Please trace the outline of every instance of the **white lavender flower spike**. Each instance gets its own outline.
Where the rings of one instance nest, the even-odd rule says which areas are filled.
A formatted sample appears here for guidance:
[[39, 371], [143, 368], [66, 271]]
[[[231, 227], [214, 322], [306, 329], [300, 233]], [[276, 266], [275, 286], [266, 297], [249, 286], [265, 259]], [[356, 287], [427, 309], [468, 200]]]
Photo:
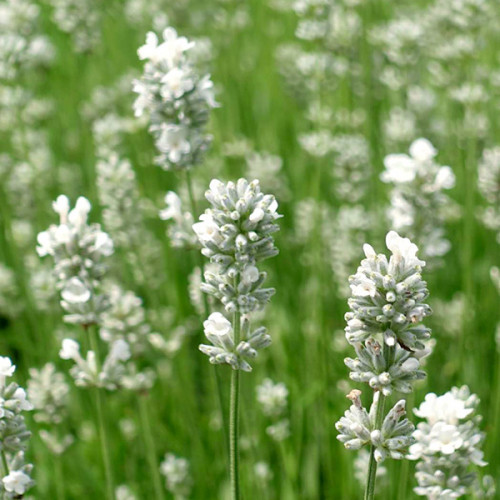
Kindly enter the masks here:
[[395, 391], [406, 393], [412, 391], [412, 383], [426, 376], [420, 368], [420, 359], [429, 353], [424, 342], [430, 337], [430, 330], [419, 324], [432, 311], [425, 301], [428, 291], [420, 273], [426, 263], [417, 257], [418, 247], [406, 238], [402, 238], [393, 230], [386, 235], [386, 245], [392, 254], [389, 259], [384, 254], [377, 254], [369, 244], [362, 246], [366, 257], [358, 268], [357, 273], [349, 278], [351, 293], [348, 303], [351, 310], [345, 316], [347, 323], [345, 330], [347, 340], [354, 347], [358, 358], [345, 358], [345, 363], [351, 371], [350, 378], [355, 381], [367, 383], [374, 392], [372, 404], [369, 413], [362, 405], [359, 390], [353, 390], [347, 397], [353, 401], [353, 405], [337, 423], [338, 437], [347, 449], [359, 450], [366, 445], [370, 445], [370, 456], [365, 494], [365, 499], [370, 500], [374, 499], [377, 464], [388, 458], [403, 459], [414, 440], [412, 436], [414, 425], [405, 418], [405, 401], [401, 400], [386, 414], [384, 413], [385, 399]]
[[179, 37], [171, 26], [163, 31], [161, 39], [152, 31], [147, 34], [145, 45], [139, 48], [138, 53], [140, 60], [147, 60], [142, 78], [134, 81], [133, 91], [138, 94], [134, 106], [135, 114], [138, 118], [146, 112], [150, 119], [150, 131], [153, 135], [159, 154], [156, 162], [165, 170], [183, 170], [198, 164], [211, 141], [211, 137], [206, 134], [205, 129], [210, 109], [218, 106], [214, 99], [213, 84], [209, 75], [201, 75], [194, 65], [189, 53], [195, 44], [184, 37]]
[[[241, 178], [236, 184], [232, 182], [225, 184], [217, 180], [212, 181], [205, 196], [211, 205], [193, 226], [195, 232], [202, 246], [202, 253], [216, 265], [215, 272], [205, 272], [205, 281], [201, 286], [202, 291], [214, 296], [221, 301], [228, 313], [248, 314], [258, 309], [262, 309], [274, 293], [274, 288], [261, 288], [266, 278], [266, 273], [260, 272], [256, 265], [260, 261], [278, 254], [272, 235], [279, 228], [275, 221], [280, 217], [277, 211], [278, 205], [273, 195], [264, 195], [260, 190], [259, 182], [255, 180], [251, 183]], [[234, 340], [231, 323], [220, 313], [213, 313], [204, 324], [206, 337], [212, 342], [213, 346], [201, 345], [200, 349], [209, 356], [212, 363], [227, 363], [235, 369], [250, 371], [250, 366], [246, 360], [256, 357], [258, 350], [268, 346], [271, 339], [264, 328], [259, 328], [251, 333], [248, 318], [239, 318], [240, 338]]]
[[479, 405], [478, 396], [471, 394], [467, 385], [460, 388], [453, 387], [450, 391], [439, 397], [432, 393], [426, 395], [425, 401], [413, 412], [425, 421], [419, 423], [413, 435], [415, 442], [410, 448], [409, 459], [418, 460], [415, 474], [418, 484], [414, 490], [417, 495], [429, 498], [459, 498], [466, 495], [473, 495], [482, 489], [477, 476], [473, 470], [474, 466], [483, 467], [487, 465], [483, 458], [483, 453], [480, 447], [486, 436], [478, 429], [482, 417], [474, 413]]
[[391, 193], [391, 206], [388, 211], [388, 217], [393, 228], [398, 231], [403, 231], [418, 242], [425, 257], [434, 261], [448, 252], [450, 248], [450, 243], [445, 237], [444, 223], [453, 215], [453, 208], [452, 201], [444, 191], [454, 188], [455, 182], [455, 176], [453, 170], [448, 166], [440, 166], [435, 159], [437, 152], [431, 142], [424, 138], [419, 138], [410, 145], [409, 154], [391, 154], [385, 157], [384, 161], [385, 169], [381, 176], [382, 181], [393, 185]]
[[4, 470], [0, 485], [1, 498], [19, 498], [27, 492], [35, 483], [31, 478], [32, 464], [25, 464], [24, 455], [31, 434], [26, 427], [23, 412], [33, 410], [33, 405], [28, 401], [25, 391], [14, 382], [7, 383], [7, 378], [12, 377], [16, 368], [8, 357], [0, 357], [0, 446], [4, 459]]
[[85, 325], [97, 323], [99, 316], [108, 306], [106, 295], [97, 293], [96, 289], [106, 270], [105, 258], [110, 256], [113, 252], [113, 243], [108, 234], [102, 231], [99, 224], [89, 224], [87, 219], [91, 208], [90, 202], [85, 197], [79, 197], [74, 208], [70, 209], [69, 199], [64, 195], [60, 195], [53, 204], [53, 208], [60, 218], [59, 225], [52, 224], [46, 231], [39, 233], [37, 239], [38, 243], [37, 252], [42, 257], [50, 254], [54, 260], [54, 272], [58, 287], [61, 291], [61, 305], [66, 312], [65, 321]]
[[419, 325], [420, 321], [431, 313], [430, 307], [423, 302], [428, 296], [428, 291], [420, 273], [425, 263], [416, 257], [417, 247], [406, 238], [401, 238], [396, 232], [392, 231], [387, 234], [386, 243], [392, 254], [389, 260], [382, 254], [377, 255], [372, 247], [366, 243], [363, 248], [366, 258], [362, 262], [355, 275], [349, 278], [352, 296], [348, 301], [351, 311], [344, 316], [347, 321], [346, 338], [353, 345], [373, 337], [389, 346], [398, 345], [406, 350], [416, 351], [425, 349], [425, 342], [430, 336], [430, 329]]
[[[213, 272], [205, 272], [205, 282], [201, 284], [201, 290], [218, 299], [224, 307], [226, 312], [233, 315], [232, 323], [220, 313], [212, 313], [204, 324], [205, 334], [212, 345], [201, 345], [200, 350], [208, 356], [212, 364], [229, 364], [233, 369], [231, 377], [230, 418], [229, 426], [231, 491], [234, 499], [239, 499], [238, 439], [239, 403], [239, 371], [251, 371], [248, 361], [256, 357], [259, 350], [270, 345], [271, 339], [263, 326], [251, 332], [249, 314], [263, 308], [274, 293], [274, 289], [262, 288], [267, 274], [258, 270], [257, 263], [278, 254], [272, 234], [280, 229], [275, 220], [281, 217], [277, 212], [278, 204], [274, 196], [262, 194], [258, 179], [250, 182], [243, 178], [235, 182], [224, 183], [216, 179], [212, 180], [205, 196], [211, 206], [200, 217], [200, 221], [192, 225], [202, 247], [202, 253], [216, 266]], [[288, 435], [288, 422], [275, 430], [279, 436], [275, 439], [282, 439]]]

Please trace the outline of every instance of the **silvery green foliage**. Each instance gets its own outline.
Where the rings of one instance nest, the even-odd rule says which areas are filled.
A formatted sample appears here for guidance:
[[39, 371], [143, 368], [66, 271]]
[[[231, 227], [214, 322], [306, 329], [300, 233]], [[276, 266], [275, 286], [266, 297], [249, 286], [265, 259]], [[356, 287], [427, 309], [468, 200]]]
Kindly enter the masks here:
[[41, 9], [39, 5], [29, 0], [4, 0], [0, 6], [0, 80], [14, 81], [23, 70], [28, 70], [48, 64], [54, 56], [54, 50], [48, 38], [39, 32], [39, 21]]
[[0, 484], [0, 490], [5, 498], [18, 498], [26, 492], [34, 483], [31, 478], [32, 465], [24, 462], [24, 453], [31, 435], [26, 427], [23, 412], [32, 410], [33, 406], [27, 399], [25, 391], [14, 382], [7, 383], [7, 379], [13, 375], [16, 368], [8, 357], [0, 357], [0, 451], [5, 454], [8, 467], [8, 471], [4, 471], [4, 475]]
[[206, 338], [210, 341], [212, 345], [201, 344], [199, 347], [200, 351], [207, 355], [212, 364], [228, 364], [234, 369], [240, 369], [248, 372], [252, 369], [248, 362], [257, 356], [257, 351], [271, 345], [271, 338], [264, 327], [260, 327], [252, 332], [250, 329], [250, 321], [246, 318], [242, 318], [241, 323], [241, 341], [236, 345], [234, 337], [233, 327], [231, 323], [225, 316], [218, 312], [214, 312], [210, 316], [204, 323], [204, 330]]
[[392, 254], [389, 260], [382, 254], [377, 254], [370, 245], [365, 244], [363, 248], [366, 257], [358, 268], [357, 273], [349, 278], [352, 296], [348, 301], [351, 312], [346, 313], [347, 326], [345, 330], [347, 339], [350, 344], [355, 345], [373, 338], [391, 347], [397, 344], [405, 350], [420, 351], [425, 349], [425, 341], [430, 338], [430, 330], [419, 323], [432, 312], [430, 307], [424, 302], [428, 295], [426, 282], [422, 280], [421, 271], [426, 264], [416, 256], [418, 249], [408, 238], [402, 238], [393, 230], [386, 235], [386, 244]]
[[401, 400], [388, 412], [383, 421], [381, 428], [377, 428], [375, 418], [377, 407], [379, 403], [380, 392], [375, 392], [373, 402], [369, 412], [364, 408], [360, 399], [361, 391], [355, 389], [347, 396], [353, 403], [350, 408], [336, 424], [336, 428], [339, 433], [337, 439], [343, 443], [347, 450], [358, 450], [367, 444], [375, 447], [374, 455], [376, 462], [382, 462], [387, 458], [400, 459], [404, 458], [407, 449], [414, 441], [412, 434], [415, 426], [406, 418], [402, 418], [406, 415], [405, 408], [406, 401]]
[[150, 118], [150, 130], [154, 137], [156, 146], [160, 154], [156, 159], [158, 164], [165, 170], [180, 170], [192, 167], [201, 161], [204, 151], [208, 148], [211, 139], [205, 131], [210, 109], [218, 106], [214, 99], [213, 84], [209, 75], [200, 75], [192, 62], [189, 52], [195, 45], [184, 37], [178, 37], [175, 29], [168, 27], [163, 31], [161, 39], [153, 32], [147, 33], [146, 44], [138, 49], [139, 58], [146, 61], [142, 77], [134, 82], [133, 91], [138, 94], [134, 104], [135, 116], [140, 117], [146, 112]]
[[168, 227], [168, 233], [172, 246], [176, 248], [196, 248], [199, 246], [197, 237], [192, 228], [194, 222], [194, 218], [190, 211], [184, 211], [181, 199], [174, 191], [168, 191], [165, 196], [165, 201], [166, 207], [160, 211], [159, 215], [161, 220], [171, 221]]
[[[249, 183], [246, 179], [239, 179], [237, 183], [229, 182], [225, 184], [218, 180], [212, 180], [209, 189], [205, 195], [211, 206], [200, 217], [200, 222], [194, 223], [193, 228], [202, 246], [202, 252], [216, 267], [213, 272], [205, 272], [205, 281], [201, 286], [202, 291], [213, 296], [222, 302], [226, 312], [248, 314], [259, 309], [263, 309], [274, 293], [274, 288], [261, 288], [267, 275], [256, 267], [259, 262], [279, 254], [272, 235], [280, 228], [275, 222], [280, 216], [277, 212], [278, 204], [273, 195], [266, 195], [261, 192], [258, 179]], [[213, 346], [201, 345], [200, 349], [209, 356], [212, 363], [228, 363], [235, 369], [242, 369], [247, 371], [251, 369], [246, 359], [255, 358], [258, 350], [270, 345], [270, 338], [263, 327], [251, 332], [248, 318], [244, 317], [241, 322], [241, 341], [235, 346], [234, 335], [230, 322], [220, 313], [216, 316], [212, 315], [204, 324], [206, 334]]]
[[67, 418], [67, 409], [69, 398], [69, 387], [62, 373], [57, 372], [53, 363], [48, 363], [40, 369], [31, 368], [29, 371], [30, 377], [27, 384], [27, 394], [34, 408], [34, 420], [41, 424], [46, 424], [48, 428], [39, 430], [39, 435], [51, 452], [58, 455], [62, 454], [74, 442], [74, 437], [70, 434], [62, 435], [59, 429], [60, 424]]
[[189, 497], [192, 486], [192, 479], [190, 473], [190, 469], [188, 460], [184, 458], [178, 457], [171, 453], [165, 455], [163, 462], [160, 464], [160, 471], [165, 477], [167, 490], [173, 494], [176, 498], [183, 499]]
[[444, 237], [445, 231], [444, 225], [453, 213], [452, 201], [445, 192], [455, 186], [455, 176], [451, 168], [447, 166], [441, 166], [434, 160], [438, 150], [426, 139], [421, 138], [414, 141], [410, 146], [409, 155], [403, 154], [392, 154], [385, 157], [384, 161], [385, 169], [381, 176], [383, 182], [392, 184], [391, 199], [391, 205], [388, 211], [388, 217], [393, 228], [398, 231], [402, 231], [412, 239], [418, 242], [422, 250], [424, 257], [437, 259], [447, 253], [450, 248], [450, 242]]
[[[481, 418], [476, 412], [479, 402], [478, 396], [471, 394], [467, 386], [455, 388], [441, 396], [431, 393], [426, 395], [425, 400], [414, 413], [425, 421], [419, 423], [413, 435], [416, 442], [410, 448], [409, 459], [418, 460], [416, 475], [418, 485], [414, 490], [417, 495], [432, 499], [445, 498], [455, 498], [475, 494], [481, 488], [473, 466], [484, 467], [483, 453], [480, 447], [486, 436], [479, 429]], [[488, 494], [491, 487], [482, 492]]]
[[500, 245], [500, 151], [500, 147], [493, 148], [484, 150], [479, 164], [478, 173], [478, 187], [481, 194], [488, 205], [481, 213], [481, 219], [485, 226], [497, 233], [496, 239]]
[[271, 379], [266, 379], [256, 388], [257, 396], [257, 400], [264, 414], [271, 420], [271, 424], [266, 429], [266, 433], [276, 441], [281, 441], [287, 438], [290, 434], [290, 424], [286, 414], [288, 407], [288, 389], [284, 383], [274, 383]]
[[98, 288], [107, 268], [105, 261], [113, 252], [113, 243], [108, 234], [102, 231], [99, 224], [89, 224], [87, 219], [91, 208], [90, 202], [86, 198], [80, 197], [71, 211], [68, 198], [61, 194], [53, 204], [53, 210], [60, 215], [60, 223], [51, 225], [48, 230], [39, 233], [37, 239], [38, 243], [37, 252], [41, 257], [50, 255], [54, 260], [57, 285], [61, 293], [61, 305], [67, 314], [63, 317], [66, 322], [87, 325], [98, 323], [100, 314], [108, 307], [107, 297], [103, 294], [99, 293]]

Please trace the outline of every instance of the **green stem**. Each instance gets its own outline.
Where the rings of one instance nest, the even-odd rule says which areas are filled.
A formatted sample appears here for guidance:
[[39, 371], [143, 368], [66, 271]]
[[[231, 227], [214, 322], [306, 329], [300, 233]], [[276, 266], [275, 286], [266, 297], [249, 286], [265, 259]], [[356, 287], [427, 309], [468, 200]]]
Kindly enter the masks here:
[[[99, 387], [95, 387], [95, 401], [97, 413], [97, 422], [102, 458], [104, 466], [106, 483], [106, 495], [109, 500], [114, 500], [114, 485], [110, 457], [109, 453], [110, 447], [106, 430], [104, 412], [104, 405], [102, 392]], [[90, 327], [84, 327], [88, 334], [90, 347], [94, 352], [95, 356], [97, 372], [100, 373], [101, 367], [99, 353], [97, 334], [97, 328], [95, 325]]]
[[[377, 463], [374, 456], [375, 450], [375, 446], [371, 444], [367, 482], [365, 491], [364, 500], [373, 500], [375, 495], [375, 487], [376, 479]], [[376, 411], [375, 424], [376, 422], [375, 428], [380, 429], [382, 425], [382, 422], [386, 397], [380, 393], [380, 395]]]
[[[4, 474], [4, 477], [8, 475], [9, 475], [10, 472], [6, 455], [4, 450], [1, 451], [1, 456], [2, 466]], [[2, 499], [5, 499], [5, 490], [3, 490], [2, 493]]]
[[7, 459], [6, 454], [4, 450], [2, 450], [1, 454], [2, 464], [5, 474], [6, 477], [10, 472]]
[[164, 498], [163, 489], [159, 471], [159, 467], [156, 454], [156, 449], [152, 433], [148, 406], [145, 395], [140, 394], [138, 395], [141, 424], [144, 434], [147, 455], [155, 492], [155, 496], [157, 500], [163, 500]]
[[[239, 370], [237, 369], [232, 371], [231, 382], [230, 407], [230, 420], [229, 424], [230, 438], [230, 470], [231, 488], [232, 500], [240, 500], [239, 471], [239, 448], [238, 450], [239, 424]], [[235, 345], [239, 344], [240, 338], [241, 318], [239, 312], [235, 312], [233, 320], [234, 339]]]

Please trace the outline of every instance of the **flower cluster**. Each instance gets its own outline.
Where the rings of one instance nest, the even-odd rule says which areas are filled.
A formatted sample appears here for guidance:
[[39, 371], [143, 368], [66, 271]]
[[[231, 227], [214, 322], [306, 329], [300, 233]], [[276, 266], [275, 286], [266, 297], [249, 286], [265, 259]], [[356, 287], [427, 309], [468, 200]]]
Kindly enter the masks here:
[[211, 364], [228, 364], [234, 369], [240, 369], [248, 372], [252, 369], [247, 360], [251, 360], [257, 356], [257, 351], [271, 345], [271, 338], [264, 327], [261, 327], [252, 332], [250, 330], [250, 322], [246, 317], [241, 320], [241, 340], [236, 344], [232, 324], [225, 316], [218, 312], [214, 312], [210, 316], [204, 323], [204, 330], [206, 338], [210, 341], [212, 345], [201, 344], [199, 347], [201, 352], [209, 356]]
[[168, 233], [172, 246], [176, 248], [192, 248], [198, 246], [198, 240], [192, 228], [194, 221], [193, 215], [188, 211], [183, 211], [181, 198], [174, 191], [168, 191], [165, 196], [165, 200], [166, 208], [162, 209], [159, 214], [162, 220], [172, 221], [168, 228]]
[[124, 291], [118, 284], [113, 284], [108, 289], [108, 294], [110, 307], [101, 315], [100, 332], [100, 336], [102, 340], [108, 343], [112, 343], [117, 340], [122, 340], [126, 341], [134, 355], [140, 354], [147, 350], [149, 346], [149, 342], [148, 338], [151, 333], [151, 327], [146, 320], [146, 312], [143, 306], [142, 299], [136, 295], [131, 291]]
[[[426, 264], [417, 257], [418, 247], [407, 238], [402, 238], [393, 230], [386, 235], [386, 246], [393, 253], [388, 261], [384, 254], [377, 255], [371, 245], [365, 244], [363, 248], [366, 257], [358, 268], [357, 273], [349, 278], [352, 297], [348, 301], [351, 312], [346, 313], [347, 326], [345, 330], [347, 340], [353, 345], [374, 338], [391, 347], [399, 346], [409, 352], [425, 350], [425, 342], [430, 336], [430, 330], [419, 323], [432, 312], [430, 307], [424, 302], [428, 295], [426, 282], [422, 280], [421, 271]], [[377, 344], [372, 343], [373, 350]]]
[[413, 352], [404, 349], [396, 345], [393, 359], [388, 360], [383, 354], [383, 349], [379, 342], [373, 339], [369, 339], [364, 344], [358, 343], [353, 345], [355, 349], [358, 359], [346, 358], [345, 363], [350, 370], [350, 377], [353, 381], [368, 383], [372, 389], [379, 390], [385, 395], [390, 395], [393, 391], [407, 393], [412, 391], [412, 383], [416, 380], [425, 378], [425, 372], [419, 370], [420, 364], [418, 359]]
[[369, 412], [363, 407], [360, 397], [362, 391], [354, 390], [347, 396], [352, 402], [351, 407], [336, 424], [336, 428], [339, 433], [337, 438], [348, 450], [360, 450], [364, 445], [371, 444], [374, 448], [374, 457], [377, 462], [383, 462], [386, 458], [401, 459], [405, 456], [407, 449], [414, 441], [412, 437], [414, 426], [407, 418], [403, 418], [406, 414], [405, 408], [406, 402], [401, 400], [387, 413], [380, 428], [377, 424], [376, 419], [377, 408], [380, 403], [380, 392], [376, 392]]
[[146, 61], [142, 78], [134, 81], [133, 91], [139, 94], [134, 104], [135, 115], [139, 117], [146, 111], [150, 117], [150, 130], [154, 137], [157, 149], [160, 153], [157, 162], [164, 170], [179, 170], [189, 168], [199, 163], [210, 142], [210, 138], [204, 130], [209, 117], [209, 110], [217, 106], [214, 98], [213, 83], [208, 75], [201, 76], [194, 66], [189, 56], [189, 51], [195, 44], [184, 37], [179, 37], [173, 28], [169, 27], [163, 31], [161, 41], [154, 32], [147, 33], [146, 44], [138, 49], [139, 58]]
[[408, 238], [402, 238], [393, 230], [386, 235], [386, 245], [392, 254], [389, 259], [383, 254], [377, 254], [369, 244], [362, 246], [366, 257], [358, 268], [357, 273], [349, 278], [351, 293], [348, 303], [351, 310], [345, 316], [347, 323], [345, 330], [347, 340], [354, 347], [358, 358], [346, 358], [345, 363], [351, 371], [350, 376], [353, 381], [367, 383], [375, 391], [372, 405], [369, 412], [363, 407], [360, 398], [360, 391], [354, 390], [348, 396], [354, 403], [337, 424], [338, 438], [349, 449], [360, 449], [363, 445], [371, 444], [374, 458], [379, 462], [388, 457], [402, 459], [413, 440], [411, 434], [415, 427], [406, 419], [399, 421], [405, 414], [405, 401], [401, 399], [383, 419], [384, 399], [394, 391], [410, 392], [414, 381], [425, 377], [425, 373], [420, 369], [420, 358], [427, 354], [425, 341], [430, 338], [430, 329], [418, 324], [432, 311], [425, 302], [428, 292], [420, 273], [426, 263], [417, 258], [418, 248]]
[[39, 33], [39, 23], [41, 16], [41, 7], [31, 0], [5, 0], [0, 6], [0, 80], [14, 80], [18, 78], [20, 72], [24, 69], [30, 70], [35, 67], [43, 66], [50, 62], [54, 55], [54, 49], [47, 37]]
[[434, 258], [442, 256], [450, 250], [450, 243], [444, 236], [444, 223], [452, 214], [452, 203], [450, 199], [443, 191], [455, 187], [455, 175], [450, 167], [437, 165], [435, 158], [437, 151], [427, 139], [419, 138], [410, 145], [410, 154], [390, 154], [384, 160], [385, 169], [381, 176], [382, 181], [393, 185], [391, 193], [391, 205], [388, 212], [388, 216], [392, 227], [396, 230], [405, 232], [410, 238], [419, 242], [425, 257]]
[[71, 35], [75, 50], [78, 52], [85, 52], [90, 50], [97, 46], [101, 40], [100, 25], [101, 21], [98, 8], [94, 0], [47, 0], [53, 9], [52, 18], [55, 24], [63, 31]]
[[480, 416], [475, 414], [479, 401], [476, 395], [472, 394], [467, 386], [455, 388], [441, 396], [431, 393], [426, 395], [425, 400], [414, 413], [425, 421], [419, 423], [413, 435], [416, 442], [410, 448], [410, 459], [418, 460], [416, 476], [418, 484], [414, 491], [419, 495], [432, 499], [445, 498], [458, 498], [477, 491], [478, 480], [471, 467], [488, 465], [484, 461], [480, 446], [484, 439], [484, 434], [479, 430]]
[[[258, 180], [250, 182], [240, 178], [237, 183], [229, 182], [225, 184], [218, 180], [212, 180], [205, 196], [212, 206], [200, 216], [200, 222], [194, 223], [193, 228], [202, 246], [202, 252], [216, 267], [213, 272], [207, 271], [204, 276], [205, 280], [200, 287], [202, 291], [219, 299], [228, 313], [236, 313], [238, 325], [233, 325], [221, 314], [212, 314], [204, 324], [206, 337], [212, 342], [213, 346], [201, 345], [200, 349], [209, 356], [212, 363], [228, 363], [235, 369], [250, 371], [251, 367], [245, 359], [255, 358], [258, 350], [268, 346], [271, 340], [264, 327], [251, 332], [247, 316], [241, 317], [259, 309], [263, 309], [274, 293], [274, 288], [261, 288], [266, 278], [266, 273], [260, 272], [256, 265], [260, 261], [277, 255], [278, 251], [274, 244], [273, 233], [280, 229], [276, 222], [280, 216], [277, 212], [278, 205], [273, 195], [262, 194]], [[238, 335], [234, 335], [233, 327], [238, 329]]]
[[75, 206], [71, 211], [68, 198], [61, 194], [53, 204], [53, 210], [60, 215], [60, 225], [50, 225], [48, 230], [39, 233], [37, 239], [38, 243], [37, 252], [41, 257], [49, 255], [53, 257], [55, 265], [55, 271], [58, 287], [61, 291], [61, 305], [68, 314], [64, 317], [66, 322], [89, 325], [97, 322], [99, 315], [107, 308], [107, 299], [105, 295], [97, 293], [97, 288], [106, 270], [104, 259], [113, 253], [113, 243], [108, 234], [102, 231], [99, 224], [88, 224], [87, 218], [91, 208], [90, 202], [84, 197], [78, 198]]
[[41, 429], [39, 433], [40, 437], [54, 454], [60, 455], [73, 443], [74, 439], [71, 434], [66, 434], [62, 436], [59, 427], [66, 417], [69, 397], [69, 387], [62, 373], [56, 371], [54, 363], [48, 363], [40, 369], [31, 368], [29, 372], [30, 376], [27, 387], [27, 393], [35, 411], [34, 416], [34, 420], [39, 423], [48, 425], [48, 429]]
[[98, 367], [98, 362], [96, 358], [96, 353], [92, 350], [88, 350], [85, 358], [81, 355], [79, 342], [71, 339], [67, 338], [62, 341], [62, 347], [58, 355], [65, 360], [73, 360], [75, 364], [69, 371], [75, 380], [76, 385], [83, 387], [95, 386], [96, 387], [104, 387], [111, 390], [118, 388], [123, 383], [123, 379], [125, 375], [125, 368], [124, 363], [130, 359], [131, 355], [129, 346], [124, 340], [117, 340], [111, 344], [110, 350], [103, 363], [102, 367]]
[[497, 240], [500, 244], [500, 153], [500, 147], [496, 147], [489, 149], [485, 149], [479, 164], [478, 173], [478, 187], [480, 192], [488, 205], [481, 214], [481, 218], [485, 226], [497, 233]]
[[20, 498], [34, 483], [31, 478], [32, 464], [24, 464], [24, 452], [31, 434], [26, 427], [23, 412], [32, 410], [33, 406], [27, 399], [25, 390], [18, 386], [15, 382], [7, 383], [7, 378], [12, 376], [16, 368], [8, 357], [0, 357], [0, 447], [2, 454], [5, 458], [4, 464], [7, 468], [0, 483], [0, 490], [5, 498]]
[[161, 249], [158, 241], [145, 223], [145, 211], [139, 191], [138, 182], [134, 170], [130, 161], [113, 152], [106, 153], [102, 152], [96, 166], [98, 178], [97, 182], [99, 201], [103, 208], [102, 213], [103, 222], [113, 241], [117, 251], [124, 256], [135, 281], [141, 285], [147, 283], [148, 287], [156, 288], [161, 281], [162, 274], [159, 273]]
[[287, 438], [290, 434], [289, 425], [289, 420], [285, 416], [288, 406], [288, 389], [284, 383], [275, 383], [269, 379], [265, 379], [256, 389], [257, 397], [257, 401], [260, 405], [263, 413], [273, 421], [266, 429], [267, 434], [277, 441], [281, 441]]
[[187, 498], [190, 493], [192, 485], [192, 481], [189, 468], [189, 462], [184, 458], [178, 457], [171, 453], [166, 454], [163, 462], [161, 463], [160, 468], [161, 473], [165, 476], [167, 490], [171, 492], [175, 497], [180, 499]]

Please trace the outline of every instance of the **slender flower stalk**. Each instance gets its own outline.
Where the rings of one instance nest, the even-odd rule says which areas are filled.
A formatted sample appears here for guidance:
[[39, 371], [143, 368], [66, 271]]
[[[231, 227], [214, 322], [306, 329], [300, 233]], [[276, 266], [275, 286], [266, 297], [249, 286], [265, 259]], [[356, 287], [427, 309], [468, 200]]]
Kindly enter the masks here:
[[261, 288], [267, 276], [256, 267], [257, 262], [278, 254], [272, 235], [280, 228], [275, 222], [280, 216], [277, 212], [278, 205], [273, 195], [264, 195], [257, 180], [250, 182], [241, 178], [237, 183], [229, 182], [225, 184], [218, 180], [212, 180], [205, 195], [211, 206], [193, 226], [202, 247], [202, 254], [210, 259], [215, 266], [213, 272], [205, 272], [201, 290], [219, 300], [227, 314], [233, 314], [232, 323], [220, 312], [212, 313], [204, 323], [205, 334], [211, 345], [200, 345], [200, 351], [207, 355], [213, 364], [229, 364], [232, 368], [230, 403], [230, 472], [232, 499], [240, 499], [239, 474], [239, 414], [240, 370], [248, 372], [252, 369], [248, 361], [257, 356], [257, 351], [268, 346], [272, 341], [265, 328], [261, 327], [251, 332], [249, 314], [264, 307], [274, 293], [274, 289]]
[[[235, 499], [240, 499], [239, 472], [239, 401], [240, 379], [239, 370], [233, 370], [231, 374], [230, 407], [230, 425], [229, 429], [230, 435], [230, 473], [232, 497]], [[241, 319], [239, 312], [234, 312], [233, 317], [233, 327], [235, 344], [239, 344]]]
[[351, 311], [346, 314], [347, 326], [345, 330], [347, 340], [354, 348], [358, 358], [346, 358], [345, 363], [351, 371], [349, 376], [353, 381], [367, 383], [374, 392], [372, 403], [369, 412], [364, 408], [360, 399], [361, 391], [353, 389], [347, 397], [354, 403], [335, 426], [339, 432], [338, 438], [347, 449], [359, 450], [367, 444], [370, 448], [370, 455], [364, 500], [374, 500], [377, 464], [388, 458], [403, 459], [413, 441], [412, 433], [415, 426], [405, 416], [406, 400], [400, 400], [386, 414], [385, 407], [387, 398], [395, 391], [407, 393], [412, 391], [412, 382], [426, 376], [420, 368], [420, 359], [427, 354], [425, 342], [430, 336], [430, 329], [418, 324], [431, 312], [430, 307], [424, 302], [428, 294], [426, 283], [422, 280], [420, 272], [426, 263], [417, 258], [417, 247], [406, 238], [401, 238], [395, 231], [387, 233], [386, 244], [392, 254], [389, 260], [383, 253], [377, 255], [372, 247], [366, 243], [363, 248], [366, 257], [358, 268], [357, 273], [350, 278], [351, 297], [348, 302]]

